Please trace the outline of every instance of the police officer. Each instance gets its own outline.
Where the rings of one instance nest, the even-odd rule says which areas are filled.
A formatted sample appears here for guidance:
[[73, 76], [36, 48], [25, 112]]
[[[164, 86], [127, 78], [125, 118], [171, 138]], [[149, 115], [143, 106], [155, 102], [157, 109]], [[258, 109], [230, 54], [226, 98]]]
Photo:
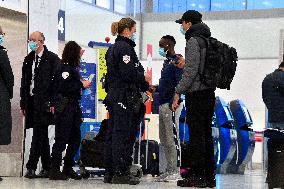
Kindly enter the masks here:
[[[51, 112], [53, 108], [51, 104], [52, 84], [54, 75], [56, 71], [60, 61], [59, 57], [55, 54], [49, 51], [44, 44], [45, 38], [42, 32], [36, 31], [31, 34], [29, 38], [29, 47], [31, 51], [25, 58], [22, 69], [22, 73], [20, 95], [21, 99], [20, 104], [22, 113], [25, 117], [25, 128], [33, 128], [33, 134], [29, 158], [29, 160], [26, 165], [27, 169], [26, 178], [48, 178], [48, 172], [50, 168], [50, 148], [48, 134], [48, 127], [51, 123], [53, 116]], [[35, 174], [40, 156], [42, 163], [42, 169], [39, 175]]]
[[[81, 139], [80, 124], [81, 126], [81, 112], [79, 102], [81, 98], [81, 93], [82, 89], [88, 88], [91, 86], [91, 82], [86, 80], [81, 81], [79, 73], [79, 65], [80, 61], [83, 51], [81, 47], [74, 41], [69, 41], [66, 45], [63, 52], [59, 72], [55, 75], [53, 100], [55, 105], [55, 144], [53, 145], [52, 152], [51, 165], [52, 165], [49, 177], [50, 180], [65, 180], [69, 178], [76, 179], [80, 179], [80, 178], [73, 169], [74, 161], [74, 157], [79, 148]], [[66, 143], [68, 145], [64, 159], [64, 163], [63, 172], [60, 171], [60, 167], [62, 159], [62, 153], [66, 148]]]
[[138, 184], [140, 180], [136, 180], [131, 177], [129, 169], [132, 164], [132, 156], [136, 133], [138, 129], [142, 114], [144, 114], [144, 105], [141, 99], [140, 91], [141, 92], [148, 90], [149, 86], [148, 81], [150, 81], [149, 75], [144, 75], [144, 70], [137, 57], [134, 47], [136, 46], [135, 42], [136, 22], [130, 18], [123, 18], [118, 22], [114, 22], [111, 27], [111, 31], [114, 36], [118, 34], [114, 44], [107, 52], [106, 56], [107, 68], [107, 96], [105, 100], [110, 116], [105, 146], [105, 160], [106, 174], [104, 180], [105, 183], [121, 184]]

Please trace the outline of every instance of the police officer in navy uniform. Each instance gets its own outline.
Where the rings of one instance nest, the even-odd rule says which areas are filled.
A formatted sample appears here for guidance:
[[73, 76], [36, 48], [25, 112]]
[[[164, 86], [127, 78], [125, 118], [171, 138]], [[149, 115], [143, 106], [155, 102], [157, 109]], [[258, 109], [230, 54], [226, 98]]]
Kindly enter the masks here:
[[[25, 117], [25, 128], [33, 128], [33, 134], [30, 152], [29, 159], [26, 165], [27, 171], [25, 175], [26, 178], [48, 178], [48, 172], [50, 168], [50, 148], [48, 134], [48, 126], [54, 123], [50, 122], [53, 118], [52, 112], [53, 108], [51, 102], [53, 77], [58, 67], [60, 60], [58, 56], [52, 52], [48, 50], [44, 44], [45, 38], [42, 32], [36, 31], [31, 34], [29, 38], [29, 47], [31, 51], [25, 58], [22, 69], [22, 73], [20, 93], [21, 100], [20, 101], [20, 105], [22, 113]], [[42, 169], [39, 175], [35, 174], [40, 156], [42, 163]]]
[[[50, 180], [65, 180], [69, 178], [76, 179], [80, 179], [81, 177], [77, 175], [73, 169], [74, 163], [74, 157], [79, 148], [81, 140], [81, 135], [80, 128], [82, 121], [82, 116], [79, 101], [81, 98], [81, 93], [82, 89], [88, 88], [91, 86], [91, 82], [87, 80], [81, 80], [79, 72], [79, 65], [80, 61], [83, 51], [81, 47], [74, 41], [69, 41], [66, 45], [63, 52], [60, 66], [59, 71], [55, 76], [53, 95], [53, 100], [55, 107], [55, 144], [53, 145], [52, 152], [51, 165], [52, 165], [49, 177]], [[60, 171], [60, 167], [62, 159], [62, 153], [66, 148], [66, 153], [64, 158], [64, 162], [63, 171]], [[68, 144], [67, 150], [66, 144]]]
[[118, 35], [113, 46], [109, 48], [106, 55], [107, 69], [107, 96], [105, 100], [105, 103], [110, 114], [108, 129], [105, 145], [105, 162], [106, 174], [104, 180], [105, 183], [121, 184], [138, 184], [140, 181], [130, 176], [130, 168], [132, 164], [132, 156], [136, 133], [138, 130], [141, 117], [145, 112], [145, 107], [142, 101], [140, 92], [144, 92], [148, 90], [149, 86], [150, 76], [147, 74], [144, 75], [144, 69], [140, 63], [134, 49], [136, 45], [135, 42], [136, 22], [130, 18], [123, 18], [118, 22], [114, 22], [111, 27], [113, 36]]

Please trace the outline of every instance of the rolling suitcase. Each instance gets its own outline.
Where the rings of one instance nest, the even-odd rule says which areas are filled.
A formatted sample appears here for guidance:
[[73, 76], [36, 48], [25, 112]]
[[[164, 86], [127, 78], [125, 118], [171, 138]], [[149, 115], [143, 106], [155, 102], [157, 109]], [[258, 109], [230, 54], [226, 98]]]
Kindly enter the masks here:
[[[142, 140], [141, 123], [140, 125], [139, 134], [139, 138], [137, 142], [135, 142], [134, 147], [134, 164], [138, 164], [142, 166], [143, 175], [144, 174], [150, 174], [153, 176], [159, 175], [159, 146], [157, 141], [148, 139], [148, 132], [147, 134], [147, 138], [146, 140]], [[149, 117], [144, 120], [147, 121], [146, 128], [147, 126], [147, 133], [148, 131], [148, 126], [150, 121]]]
[[[104, 147], [105, 137], [107, 130], [107, 128], [108, 120], [106, 119], [102, 121], [98, 134], [94, 137], [87, 137], [88, 135], [91, 136], [89, 132], [89, 135], [87, 132], [86, 137], [86, 138], [82, 140], [81, 144], [80, 153], [80, 158], [78, 162], [80, 167], [80, 173], [83, 177], [84, 178], [89, 178], [91, 174], [92, 175], [96, 175], [100, 176], [104, 175]], [[90, 167], [98, 169], [99, 170], [88, 171], [85, 167]]]

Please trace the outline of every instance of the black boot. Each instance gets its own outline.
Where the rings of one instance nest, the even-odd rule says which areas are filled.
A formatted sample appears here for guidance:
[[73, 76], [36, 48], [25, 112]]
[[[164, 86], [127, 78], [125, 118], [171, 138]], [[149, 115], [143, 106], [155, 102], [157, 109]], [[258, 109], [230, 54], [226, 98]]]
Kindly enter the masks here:
[[51, 168], [51, 170], [49, 172], [49, 180], [67, 180], [68, 178], [66, 175], [61, 172], [59, 168]]
[[177, 186], [184, 187], [189, 187], [206, 188], [207, 186], [207, 182], [205, 177], [198, 176], [192, 175], [190, 176], [189, 177], [182, 180], [178, 180], [177, 185]]
[[27, 178], [32, 179], [37, 178], [37, 175], [35, 174], [35, 170], [28, 169], [24, 177]]
[[210, 176], [212, 177], [207, 177], [206, 179], [207, 183], [207, 187], [212, 188], [216, 187], [216, 182], [215, 175]]
[[36, 176], [39, 178], [49, 178], [49, 171], [45, 170], [41, 170], [41, 172]]
[[64, 167], [62, 173], [63, 171], [63, 175], [64, 174], [69, 178], [76, 180], [79, 180], [83, 178], [75, 172], [72, 167]]
[[3, 181], [3, 178], [0, 177], [0, 181]]

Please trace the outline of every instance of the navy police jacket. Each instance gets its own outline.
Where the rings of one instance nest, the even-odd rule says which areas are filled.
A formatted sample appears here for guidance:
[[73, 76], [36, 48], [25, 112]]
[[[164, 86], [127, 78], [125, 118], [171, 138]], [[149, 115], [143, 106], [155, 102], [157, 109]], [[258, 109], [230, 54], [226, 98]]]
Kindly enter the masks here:
[[108, 49], [106, 54], [107, 72], [107, 86], [111, 88], [126, 88], [131, 85], [135, 85], [140, 91], [144, 92], [148, 90], [149, 84], [145, 80], [144, 73], [144, 69], [139, 61], [136, 53], [134, 47], [136, 46], [135, 42], [127, 38], [122, 36], [118, 36], [115, 41], [114, 45]]
[[80, 100], [81, 98], [81, 92], [83, 88], [83, 85], [81, 81], [80, 74], [78, 68], [71, 66], [67, 64], [61, 64], [59, 69], [56, 75], [55, 74], [53, 89], [54, 92], [53, 97], [53, 101], [56, 102], [59, 96], [60, 97], [66, 97], [69, 99], [76, 100]]

